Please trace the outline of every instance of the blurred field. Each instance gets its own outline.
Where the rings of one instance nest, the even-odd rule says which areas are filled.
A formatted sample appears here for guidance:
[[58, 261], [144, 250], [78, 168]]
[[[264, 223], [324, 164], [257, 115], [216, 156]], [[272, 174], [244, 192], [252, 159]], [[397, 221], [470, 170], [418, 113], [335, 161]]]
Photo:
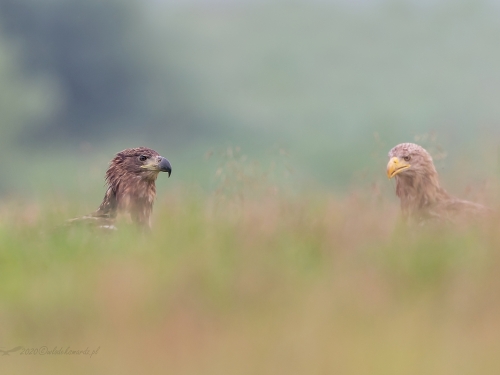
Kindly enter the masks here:
[[[413, 139], [415, 135], [434, 131], [452, 158], [462, 158], [487, 147], [497, 148], [499, 139], [500, 55], [498, 51], [500, 6], [489, 1], [466, 0], [457, 2], [439, 0], [422, 2], [399, 0], [361, 2], [328, 0], [286, 2], [269, 0], [265, 2], [207, 0], [186, 5], [186, 1], [91, 0], [0, 0], [0, 154], [4, 159], [16, 154], [16, 163], [0, 163], [0, 194], [37, 193], [40, 185], [57, 178], [57, 187], [73, 188], [70, 168], [88, 167], [90, 159], [106, 163], [114, 153], [126, 147], [148, 145], [173, 160], [176, 167], [176, 181], [205, 183], [204, 166], [200, 161], [206, 151], [233, 145], [242, 146], [251, 157], [270, 161], [269, 150], [287, 148], [300, 178], [337, 189], [349, 187], [354, 171], [377, 169], [372, 154], [381, 150], [384, 158], [393, 145]], [[479, 174], [489, 170], [483, 163], [474, 165]], [[28, 188], [36, 171], [36, 188]], [[376, 134], [381, 144], [373, 142]]]
[[155, 210], [154, 231], [145, 235], [123, 225], [118, 233], [103, 234], [84, 228], [66, 228], [59, 226], [66, 218], [81, 214], [88, 207], [65, 201], [28, 204], [4, 201], [0, 210], [0, 326], [1, 349], [6, 350], [21, 345], [27, 348], [100, 348], [92, 358], [81, 356], [12, 354], [0, 357], [0, 367], [4, 373], [55, 373], [241, 374], [495, 374], [500, 371], [499, 278], [500, 216], [481, 228], [414, 235], [398, 224], [398, 209], [388, 182], [363, 190], [353, 190], [343, 198], [320, 190], [291, 192], [255, 175], [255, 185], [245, 181], [249, 170], [229, 160], [219, 173], [233, 172], [227, 178], [221, 177], [219, 187], [210, 195], [188, 187], [161, 191]]
[[[405, 230], [399, 221], [393, 184], [384, 177], [388, 149], [401, 142], [415, 141], [431, 151], [444, 186], [450, 193], [499, 209], [500, 173], [500, 106], [499, 1], [458, 1], [270, 1], [0, 0], [0, 275], [0, 373], [13, 374], [300, 374], [500, 374], [500, 214], [480, 226], [418, 233]], [[122, 222], [117, 233], [99, 233], [87, 228], [64, 228], [64, 220], [94, 211], [104, 194], [103, 177], [108, 162], [118, 150], [142, 145], [152, 147], [173, 163], [173, 178], [158, 178], [153, 232], [144, 234]], [[99, 351], [94, 356], [1, 354], [16, 347]]]

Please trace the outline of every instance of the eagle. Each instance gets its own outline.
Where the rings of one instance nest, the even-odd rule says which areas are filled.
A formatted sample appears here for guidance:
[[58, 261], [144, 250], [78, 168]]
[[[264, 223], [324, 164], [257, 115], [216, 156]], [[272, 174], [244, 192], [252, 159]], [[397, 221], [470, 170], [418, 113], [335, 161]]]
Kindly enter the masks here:
[[431, 156], [423, 147], [413, 143], [402, 143], [391, 149], [389, 153], [389, 161], [387, 165], [387, 175], [389, 179], [396, 178], [396, 194], [400, 200], [403, 219], [407, 222], [423, 226], [431, 223], [454, 224], [466, 222], [486, 216], [491, 211], [485, 206], [451, 196], [447, 191], [440, 186], [438, 175]]
[[143, 228], [151, 228], [150, 218], [156, 194], [155, 182], [160, 172], [166, 172], [170, 178], [172, 170], [170, 162], [165, 158], [152, 149], [144, 147], [126, 149], [117, 153], [111, 161], [105, 175], [107, 189], [103, 201], [96, 211], [86, 216], [69, 220], [69, 224], [83, 222], [96, 224], [99, 228], [110, 229], [116, 229], [114, 223], [118, 214], [127, 214], [133, 223]]

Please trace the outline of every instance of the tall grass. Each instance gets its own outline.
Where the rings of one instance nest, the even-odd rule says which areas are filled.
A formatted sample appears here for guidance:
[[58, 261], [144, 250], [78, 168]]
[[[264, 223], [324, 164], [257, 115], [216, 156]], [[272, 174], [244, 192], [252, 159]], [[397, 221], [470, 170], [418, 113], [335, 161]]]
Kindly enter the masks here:
[[[424, 233], [406, 229], [398, 222], [398, 204], [380, 193], [381, 186], [340, 197], [320, 191], [288, 192], [264, 178], [258, 168], [241, 167], [230, 158], [231, 171], [211, 196], [190, 188], [163, 192], [156, 205], [153, 231], [144, 234], [124, 223], [116, 233], [101, 233], [85, 227], [69, 228], [59, 225], [82, 210], [82, 205], [65, 203], [29, 205], [5, 201], [0, 210], [0, 350], [21, 346], [28, 348], [48, 347], [99, 350], [96, 355], [21, 355], [19, 351], [0, 358], [2, 373], [48, 373], [249, 374], [492, 374], [500, 373], [500, 247], [499, 216], [480, 227]], [[248, 175], [269, 188], [245, 187]]]

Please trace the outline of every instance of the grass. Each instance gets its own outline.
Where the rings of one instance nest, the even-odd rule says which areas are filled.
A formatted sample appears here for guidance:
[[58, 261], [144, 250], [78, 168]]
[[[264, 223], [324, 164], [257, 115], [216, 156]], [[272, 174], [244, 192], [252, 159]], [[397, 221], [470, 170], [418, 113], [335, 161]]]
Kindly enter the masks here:
[[371, 191], [355, 192], [343, 198], [322, 192], [288, 193], [278, 189], [262, 189], [257, 196], [228, 192], [205, 195], [184, 189], [171, 191], [157, 201], [153, 231], [146, 235], [124, 225], [118, 233], [101, 234], [86, 228], [65, 228], [58, 225], [83, 208], [62, 203], [27, 205], [5, 202], [0, 211], [0, 348], [4, 350], [21, 345], [27, 348], [46, 348], [100, 349], [94, 357], [71, 355], [22, 355], [18, 352], [0, 358], [0, 367], [7, 373], [29, 373], [35, 367], [40, 374], [59, 372], [73, 373], [272, 374], [494, 374], [500, 372], [500, 324], [499, 237], [496, 219], [485, 228], [412, 235], [399, 226], [397, 203]]

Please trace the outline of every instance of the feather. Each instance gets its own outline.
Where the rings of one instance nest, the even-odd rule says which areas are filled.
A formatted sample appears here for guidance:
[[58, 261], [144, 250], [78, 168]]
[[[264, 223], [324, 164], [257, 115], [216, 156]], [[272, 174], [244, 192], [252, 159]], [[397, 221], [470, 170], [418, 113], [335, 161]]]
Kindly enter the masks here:
[[88, 223], [104, 229], [116, 229], [115, 220], [119, 214], [126, 214], [130, 217], [131, 221], [141, 227], [151, 227], [150, 219], [156, 194], [155, 180], [160, 172], [168, 172], [170, 177], [171, 167], [169, 162], [155, 151], [144, 147], [122, 150], [112, 159], [106, 173], [105, 178], [107, 189], [102, 202], [98, 209], [89, 215], [79, 218], [69, 220], [68, 223]]
[[389, 153], [389, 162], [387, 166], [388, 178], [396, 178], [396, 194], [400, 200], [402, 214], [405, 221], [419, 225], [423, 225], [431, 223], [450, 223], [455, 224], [480, 218], [485, 216], [492, 211], [483, 205], [459, 199], [450, 195], [447, 191], [440, 186], [438, 174], [435, 168], [431, 155], [421, 146], [411, 143], [405, 143], [395, 146]]

